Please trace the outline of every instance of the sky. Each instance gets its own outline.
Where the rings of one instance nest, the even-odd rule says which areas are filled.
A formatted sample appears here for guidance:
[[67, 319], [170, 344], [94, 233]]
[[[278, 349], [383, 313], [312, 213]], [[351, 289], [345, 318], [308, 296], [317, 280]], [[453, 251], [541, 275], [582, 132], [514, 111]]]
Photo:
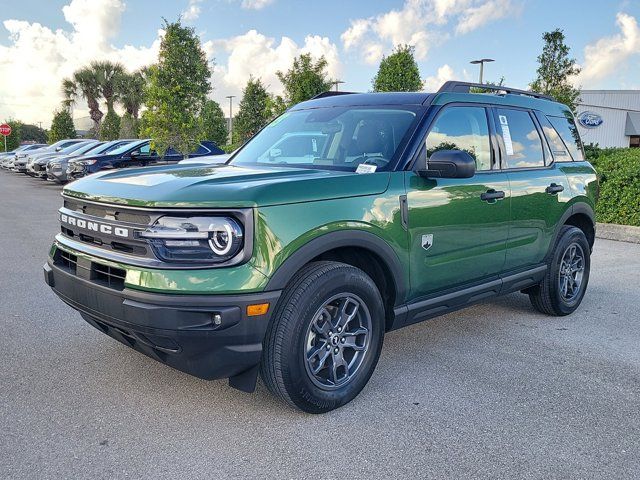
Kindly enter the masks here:
[[[504, 76], [508, 86], [524, 88], [535, 78], [536, 59], [542, 48], [542, 33], [560, 27], [582, 71], [573, 83], [585, 89], [640, 89], [640, 0], [321, 0], [0, 0], [0, 120], [14, 118], [48, 127], [54, 110], [61, 105], [61, 81], [92, 60], [107, 59], [120, 62], [130, 71], [156, 61], [162, 33], [163, 18], [172, 21], [178, 18], [196, 30], [212, 67], [213, 98], [228, 109], [227, 95], [240, 95], [250, 75], [260, 78], [277, 95], [283, 91], [275, 73], [288, 68], [296, 55], [309, 52], [315, 57], [326, 56], [330, 77], [344, 81], [341, 90], [368, 91], [380, 60], [399, 44], [413, 44], [426, 91], [436, 90], [446, 79], [477, 81], [478, 69], [470, 60], [489, 57], [496, 61], [485, 66], [485, 80], [496, 80]], [[79, 101], [74, 110], [74, 117], [86, 116], [86, 105]]]

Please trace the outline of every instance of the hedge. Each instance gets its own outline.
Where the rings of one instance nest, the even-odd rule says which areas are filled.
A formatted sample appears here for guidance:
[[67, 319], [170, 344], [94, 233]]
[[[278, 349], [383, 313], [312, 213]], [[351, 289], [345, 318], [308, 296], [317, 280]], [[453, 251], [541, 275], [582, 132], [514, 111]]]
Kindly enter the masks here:
[[598, 222], [640, 226], [640, 149], [599, 149], [592, 147], [585, 149], [588, 158], [596, 169], [600, 182], [600, 194], [596, 209], [596, 218]]

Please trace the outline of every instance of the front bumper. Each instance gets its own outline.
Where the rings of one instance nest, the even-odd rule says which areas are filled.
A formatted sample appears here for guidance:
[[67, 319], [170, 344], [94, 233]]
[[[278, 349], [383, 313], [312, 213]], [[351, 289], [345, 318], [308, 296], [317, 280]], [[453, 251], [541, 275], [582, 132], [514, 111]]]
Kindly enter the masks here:
[[[50, 258], [44, 269], [45, 281], [63, 301], [78, 311], [86, 321], [104, 333], [132, 348], [176, 369], [204, 379], [215, 379], [231, 377], [242, 378], [249, 371], [249, 387], [231, 383], [238, 388], [250, 391], [255, 384], [256, 367], [260, 362], [263, 340], [270, 316], [280, 295], [280, 291], [230, 295], [195, 295], [152, 293], [128, 288], [112, 288], [92, 278], [92, 267], [85, 268], [79, 264], [74, 273]], [[247, 305], [269, 302], [270, 306], [266, 315], [247, 317]], [[220, 315], [221, 321], [217, 326], [214, 321], [214, 315]]]
[[67, 167], [66, 172], [67, 180], [70, 181], [78, 179], [83, 177], [88, 174], [87, 168], [85, 165], [74, 163], [70, 163]]
[[60, 166], [55, 167], [49, 164], [46, 169], [46, 175], [48, 179], [55, 181], [62, 184], [67, 182], [67, 178], [66, 167], [64, 169]]

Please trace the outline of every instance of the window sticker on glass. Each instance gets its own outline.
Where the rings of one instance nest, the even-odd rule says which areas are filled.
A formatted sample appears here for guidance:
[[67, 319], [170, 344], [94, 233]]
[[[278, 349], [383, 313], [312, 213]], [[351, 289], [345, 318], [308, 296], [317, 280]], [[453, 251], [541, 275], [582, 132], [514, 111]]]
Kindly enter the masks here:
[[503, 139], [507, 155], [511, 156], [514, 155], [514, 150], [508, 123], [507, 117], [504, 115], [499, 115], [499, 118], [501, 126]]
[[376, 165], [373, 165], [361, 163], [362, 164], [359, 164], [356, 170], [356, 173], [360, 174], [373, 173], [376, 171], [377, 167]]

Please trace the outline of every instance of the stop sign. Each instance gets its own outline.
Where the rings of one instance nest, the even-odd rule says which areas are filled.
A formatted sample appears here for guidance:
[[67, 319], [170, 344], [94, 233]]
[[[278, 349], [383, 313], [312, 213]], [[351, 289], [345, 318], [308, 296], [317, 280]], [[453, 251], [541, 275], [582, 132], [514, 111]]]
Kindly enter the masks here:
[[0, 125], [0, 134], [4, 136], [7, 136], [11, 134], [11, 126], [7, 124], [4, 124]]

